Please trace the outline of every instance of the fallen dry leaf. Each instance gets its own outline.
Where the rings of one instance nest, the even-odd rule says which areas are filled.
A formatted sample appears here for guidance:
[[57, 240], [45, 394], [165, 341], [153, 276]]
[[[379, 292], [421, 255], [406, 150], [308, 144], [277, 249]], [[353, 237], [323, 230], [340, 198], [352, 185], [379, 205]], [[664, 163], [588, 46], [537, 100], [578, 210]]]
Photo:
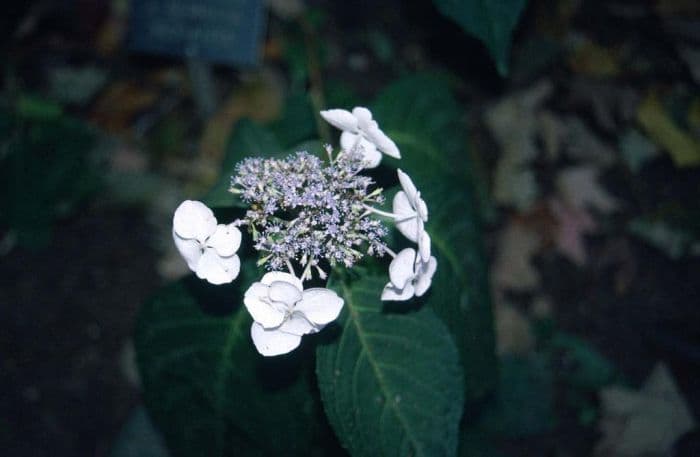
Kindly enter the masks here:
[[568, 205], [557, 198], [549, 201], [549, 206], [557, 222], [554, 239], [556, 248], [560, 253], [579, 266], [585, 265], [587, 261], [587, 254], [585, 246], [585, 235], [596, 232], [597, 226], [595, 221], [585, 208]]
[[222, 159], [229, 133], [236, 122], [242, 118], [247, 117], [257, 121], [270, 121], [279, 116], [282, 105], [282, 84], [279, 77], [271, 70], [266, 69], [251, 75], [250, 79], [239, 86], [232, 93], [221, 105], [218, 110], [208, 121], [199, 145], [200, 158], [218, 164]]
[[531, 258], [540, 250], [542, 243], [541, 235], [534, 230], [522, 224], [515, 222], [510, 222], [499, 234], [497, 243], [497, 250], [492, 270], [492, 281], [497, 291], [508, 289], [516, 291], [527, 291], [535, 289], [540, 284], [540, 275], [536, 268], [531, 264]]
[[132, 123], [137, 115], [153, 107], [157, 102], [160, 89], [150, 84], [145, 84], [141, 81], [120, 81], [112, 84], [99, 96], [91, 115], [92, 120], [107, 131], [125, 134], [129, 133]]
[[615, 160], [615, 152], [587, 127], [585, 123], [579, 118], [571, 116], [564, 120], [566, 131], [566, 139], [564, 151], [566, 155], [570, 158], [589, 163], [594, 163], [603, 166], [610, 166]]
[[557, 115], [548, 110], [544, 110], [539, 112], [537, 116], [538, 122], [538, 130], [539, 136], [542, 142], [546, 158], [550, 161], [555, 161], [559, 156], [560, 149], [566, 140], [567, 132], [566, 126]]
[[511, 305], [506, 303], [497, 303], [494, 308], [497, 351], [499, 355], [511, 354], [518, 355], [522, 355], [531, 352], [534, 347], [535, 341], [529, 320], [526, 315]]
[[601, 429], [603, 436], [596, 446], [595, 455], [599, 457], [616, 457], [667, 456], [677, 438], [694, 427], [694, 420], [689, 407], [678, 389], [668, 368], [662, 363], [658, 363], [640, 390], [636, 391], [621, 387], [608, 387], [601, 390], [600, 395], [602, 412]]
[[574, 72], [600, 78], [608, 78], [620, 75], [619, 50], [606, 48], [585, 38], [582, 38], [569, 59], [569, 66]]
[[505, 206], [512, 206], [520, 211], [524, 211], [530, 208], [538, 198], [539, 194], [539, 190], [534, 171], [527, 165], [522, 164], [517, 160], [513, 160], [511, 156], [504, 156], [499, 160], [494, 173], [492, 194], [496, 202]]
[[636, 129], [629, 129], [619, 138], [619, 149], [624, 161], [633, 173], [638, 173], [646, 163], [655, 157], [659, 154], [658, 148], [649, 139]]
[[524, 91], [501, 100], [486, 112], [485, 122], [489, 130], [501, 149], [501, 155], [496, 167], [493, 192], [495, 201], [504, 206], [514, 206], [522, 211], [529, 208], [535, 201], [539, 193], [535, 177], [530, 165], [539, 153], [537, 142], [538, 123], [536, 111], [552, 92], [553, 88], [551, 82], [543, 81]]
[[599, 171], [597, 167], [590, 165], [583, 165], [581, 166], [569, 167], [559, 172], [556, 178], [556, 187], [560, 196], [567, 204], [576, 208], [587, 208], [596, 210], [606, 214], [616, 210], [618, 206], [617, 201], [602, 187], [598, 181]]
[[687, 167], [700, 165], [700, 141], [689, 134], [676, 125], [663, 106], [656, 92], [652, 90], [648, 94], [640, 106], [637, 115], [637, 120], [652, 140], [668, 152], [677, 167]]
[[567, 104], [578, 113], [586, 112], [590, 114], [598, 127], [602, 128], [611, 133], [617, 133], [621, 124], [626, 124], [636, 116], [637, 108], [640, 101], [640, 97], [636, 90], [627, 86], [622, 86], [614, 81], [602, 80], [597, 80], [585, 77], [575, 77], [570, 85]]

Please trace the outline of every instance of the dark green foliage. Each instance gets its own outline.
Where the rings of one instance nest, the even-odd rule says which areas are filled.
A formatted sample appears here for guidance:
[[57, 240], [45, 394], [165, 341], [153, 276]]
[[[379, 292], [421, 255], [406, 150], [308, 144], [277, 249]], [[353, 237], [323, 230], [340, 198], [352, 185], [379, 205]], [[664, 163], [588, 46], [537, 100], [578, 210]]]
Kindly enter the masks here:
[[[257, 353], [250, 338], [251, 319], [242, 304], [242, 293], [256, 277], [257, 270], [251, 262], [243, 265], [242, 276], [231, 286], [211, 286], [193, 277], [168, 286], [143, 307], [136, 332], [136, 348], [139, 368], [143, 378], [145, 398], [150, 414], [163, 433], [172, 455], [176, 457], [255, 455], [260, 456], [305, 456], [309, 454], [315, 426], [316, 407], [311, 387], [312, 375], [308, 351], [298, 350], [289, 356], [265, 358]], [[212, 305], [229, 309], [211, 309]]]
[[387, 278], [365, 272], [360, 279], [350, 282], [342, 279], [334, 282], [333, 287], [345, 300], [344, 312], [338, 322], [342, 329], [334, 341], [319, 346], [317, 353], [317, 375], [326, 413], [343, 445], [354, 456], [450, 456], [456, 454], [459, 422], [463, 405], [462, 376], [457, 353], [448, 331], [429, 307], [407, 314], [383, 314], [380, 295]]
[[488, 409], [483, 420], [482, 428], [491, 436], [514, 438], [543, 433], [550, 431], [554, 425], [553, 395], [554, 381], [551, 366], [547, 358], [538, 354], [526, 356], [507, 356], [502, 359], [500, 365], [500, 382], [497, 396], [492, 407]]
[[38, 249], [49, 241], [52, 223], [58, 218], [68, 215], [82, 202], [100, 187], [101, 173], [91, 153], [96, 140], [96, 133], [85, 124], [62, 115], [53, 109], [44, 109], [35, 102], [29, 107], [23, 105], [15, 112], [3, 110], [0, 114], [0, 226], [9, 227], [17, 232], [19, 244]]
[[450, 329], [460, 353], [465, 376], [466, 396], [468, 401], [477, 399], [492, 389], [496, 381], [496, 360], [494, 352], [494, 339], [488, 281], [488, 266], [483, 247], [480, 222], [462, 115], [444, 80], [429, 76], [415, 76], [397, 82], [384, 91], [373, 105], [373, 113], [383, 129], [399, 146], [402, 156], [400, 161], [391, 160], [390, 164], [398, 166], [410, 175], [429, 207], [430, 213], [426, 227], [432, 238], [433, 254], [438, 260], [438, 269], [425, 303], [430, 306]]
[[440, 12], [460, 25], [465, 32], [477, 38], [484, 43], [495, 62], [499, 73], [504, 76], [508, 73], [511, 44], [511, 36], [526, 5], [528, 0], [502, 0], [498, 1], [480, 0], [432, 0]]

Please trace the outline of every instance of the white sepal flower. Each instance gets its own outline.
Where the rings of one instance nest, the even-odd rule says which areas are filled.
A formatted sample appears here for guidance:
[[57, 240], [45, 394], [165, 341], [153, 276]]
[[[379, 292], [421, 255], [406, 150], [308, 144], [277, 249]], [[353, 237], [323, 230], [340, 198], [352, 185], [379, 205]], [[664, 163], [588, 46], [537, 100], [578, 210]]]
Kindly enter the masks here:
[[400, 160], [400, 151], [396, 145], [378, 126], [377, 122], [372, 119], [372, 113], [365, 107], [355, 107], [351, 112], [341, 109], [333, 109], [320, 112], [321, 116], [333, 126], [343, 131], [340, 139], [341, 147], [345, 150], [351, 150], [358, 147], [362, 152], [367, 168], [377, 167], [381, 161], [383, 153]]
[[437, 267], [437, 261], [435, 257], [431, 256], [427, 262], [423, 261], [417, 251], [412, 248], [406, 248], [399, 252], [391, 263], [389, 270], [390, 282], [387, 283], [382, 293], [381, 299], [387, 301], [402, 301], [407, 300], [415, 296], [419, 297], [425, 294], [430, 287], [432, 282], [432, 278], [436, 271]]
[[188, 267], [200, 278], [217, 285], [231, 282], [238, 276], [240, 269], [240, 259], [236, 254], [241, 242], [241, 231], [232, 224], [227, 225], [219, 224], [210, 208], [198, 201], [186, 200], [179, 205], [175, 212], [173, 219], [173, 238], [177, 248], [187, 263]]
[[338, 317], [344, 302], [335, 292], [325, 288], [313, 288], [304, 290], [301, 280], [291, 274], [283, 272], [269, 272], [258, 282], [253, 283], [244, 295], [244, 304], [254, 320], [251, 329], [251, 336], [258, 352], [265, 356], [273, 356], [287, 353], [299, 346], [303, 335], [317, 332]]
[[428, 262], [430, 258], [431, 244], [430, 238], [424, 228], [424, 224], [428, 219], [428, 209], [426, 203], [421, 197], [419, 192], [409, 176], [398, 168], [397, 173], [403, 190], [399, 191], [394, 197], [393, 202], [393, 211], [397, 228], [405, 237], [418, 244], [419, 252], [423, 262]]

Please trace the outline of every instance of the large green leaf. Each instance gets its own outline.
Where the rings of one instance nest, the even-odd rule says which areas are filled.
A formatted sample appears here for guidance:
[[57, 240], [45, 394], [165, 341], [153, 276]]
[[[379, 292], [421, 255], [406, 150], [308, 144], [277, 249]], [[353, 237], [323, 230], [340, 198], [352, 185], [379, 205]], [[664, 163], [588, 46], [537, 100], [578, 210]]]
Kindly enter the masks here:
[[430, 213], [426, 227], [432, 238], [433, 255], [438, 259], [438, 267], [426, 304], [432, 307], [449, 328], [459, 349], [464, 370], [467, 400], [476, 400], [495, 387], [497, 363], [494, 350], [494, 338], [488, 279], [488, 265], [483, 246], [479, 213], [477, 209], [474, 185], [461, 111], [443, 80], [430, 76], [414, 76], [400, 81], [386, 89], [375, 102], [373, 112], [380, 125], [399, 147], [403, 156], [398, 165], [411, 176], [429, 207]]
[[482, 41], [489, 51], [496, 64], [499, 73], [504, 76], [508, 71], [508, 64], [511, 45], [511, 36], [526, 5], [528, 0], [501, 0], [497, 1], [483, 0], [433, 0], [439, 11], [459, 24], [466, 32]]
[[[191, 277], [166, 288], [143, 307], [136, 331], [137, 360], [143, 380], [146, 404], [153, 419], [164, 435], [170, 451], [174, 457], [259, 455], [264, 456], [304, 456], [309, 455], [316, 407], [310, 389], [311, 365], [308, 361], [309, 352], [303, 348], [288, 356], [265, 358], [256, 353], [250, 337], [251, 319], [241, 305], [241, 291], [252, 281], [239, 278], [237, 283], [242, 286], [209, 286], [204, 282]], [[234, 310], [212, 310], [212, 305], [235, 304]], [[257, 272], [254, 265], [243, 265], [242, 274]]]
[[345, 300], [344, 312], [339, 320], [342, 330], [338, 338], [327, 344], [319, 346], [317, 352], [317, 374], [325, 411], [343, 445], [354, 456], [450, 456], [456, 453], [458, 437], [458, 426], [463, 407], [462, 375], [456, 349], [447, 329], [429, 308], [406, 314], [382, 314], [380, 296], [386, 279], [367, 274], [354, 281], [340, 280], [331, 285]]

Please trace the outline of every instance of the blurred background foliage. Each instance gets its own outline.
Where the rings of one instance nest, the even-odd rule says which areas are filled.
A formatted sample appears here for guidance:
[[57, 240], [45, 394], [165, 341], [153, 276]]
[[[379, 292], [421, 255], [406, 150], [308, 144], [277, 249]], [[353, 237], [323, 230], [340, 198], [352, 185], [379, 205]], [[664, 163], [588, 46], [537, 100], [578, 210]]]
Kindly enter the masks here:
[[[363, 2], [267, 1], [259, 66], [242, 68], [132, 51], [127, 45], [130, 5], [126, 0], [8, 2], [2, 19], [3, 87], [0, 102], [0, 297], [3, 309], [0, 441], [6, 456], [241, 455], [335, 455], [345, 453], [324, 416], [314, 378], [313, 346], [328, 350], [328, 341], [314, 340], [289, 359], [260, 361], [247, 340], [247, 316], [233, 306], [246, 281], [217, 291], [194, 282], [171, 244], [171, 212], [182, 198], [201, 198], [225, 218], [237, 212], [235, 198], [226, 191], [233, 166], [245, 155], [278, 155], [301, 149], [316, 151], [338, 137], [315, 113], [326, 107], [370, 106], [384, 131], [401, 146], [404, 166], [431, 198], [431, 227], [449, 242], [437, 251], [460, 257], [454, 272], [445, 261], [429, 305], [451, 330], [461, 357], [467, 394], [459, 433], [459, 456], [598, 456], [697, 455], [700, 394], [695, 380], [700, 367], [697, 306], [700, 241], [700, 91], [700, 11], [695, 1], [675, 0], [600, 2], [578, 0], [481, 2], [477, 1]], [[146, 324], [177, 318], [201, 320], [201, 325], [158, 334]], [[182, 338], [213, 349], [166, 358]], [[241, 369], [232, 369], [218, 351], [229, 340]], [[452, 299], [474, 305], [467, 315], [455, 314]], [[395, 163], [388, 162], [374, 177], [385, 184]], [[269, 386], [258, 381], [286, 372]], [[257, 392], [246, 397], [230, 395], [232, 391]], [[270, 430], [285, 436], [272, 441]], [[257, 415], [262, 407], [276, 415]]]

